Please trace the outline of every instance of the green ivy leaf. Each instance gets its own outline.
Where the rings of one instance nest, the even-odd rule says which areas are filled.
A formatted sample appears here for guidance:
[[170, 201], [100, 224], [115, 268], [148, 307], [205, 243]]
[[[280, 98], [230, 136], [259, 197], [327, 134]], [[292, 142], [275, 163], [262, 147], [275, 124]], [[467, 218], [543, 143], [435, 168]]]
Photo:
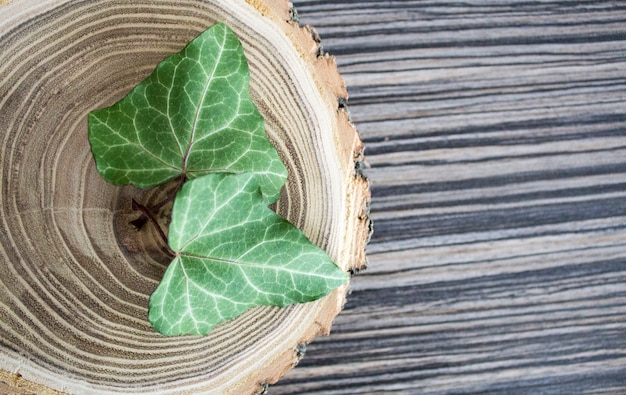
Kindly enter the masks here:
[[267, 138], [262, 117], [249, 95], [249, 71], [241, 43], [231, 29], [221, 23], [213, 26], [200, 35], [179, 52], [163, 60], [149, 76], [120, 101], [112, 106], [89, 113], [89, 139], [98, 170], [104, 179], [116, 185], [132, 184], [144, 188], [156, 186], [182, 174], [191, 179], [210, 173], [219, 172], [235, 173], [254, 172], [261, 177], [262, 191], [268, 202], [276, 201], [288, 174], [275, 149]]
[[149, 319], [156, 330], [165, 335], [206, 334], [215, 326], [239, 315], [252, 307], [260, 305], [282, 306], [316, 300], [347, 281], [347, 276], [327, 255], [324, 251], [311, 243], [302, 232], [268, 208], [259, 192], [258, 176], [251, 174], [234, 175], [222, 174], [211, 174], [186, 183], [178, 194], [174, 204], [169, 234], [169, 245], [176, 255], [166, 271], [162, 281], [150, 299]]

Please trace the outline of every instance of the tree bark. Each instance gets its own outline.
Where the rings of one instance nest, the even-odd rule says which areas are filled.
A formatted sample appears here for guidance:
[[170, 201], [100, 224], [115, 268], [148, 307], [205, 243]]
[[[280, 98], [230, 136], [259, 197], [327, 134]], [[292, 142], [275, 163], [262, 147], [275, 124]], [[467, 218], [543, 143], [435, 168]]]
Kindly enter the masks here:
[[242, 40], [251, 71], [251, 94], [265, 119], [267, 132], [289, 170], [289, 180], [275, 209], [326, 251], [345, 271], [359, 270], [365, 263], [365, 245], [371, 228], [367, 213], [369, 186], [357, 170], [362, 158], [362, 144], [343, 107], [347, 92], [332, 57], [322, 53], [309, 27], [299, 27], [286, 1], [125, 1], [75, 2], [64, 0], [16, 0], [0, 8], [0, 161], [2, 165], [0, 203], [0, 390], [19, 392], [88, 394], [177, 393], [255, 394], [276, 381], [301, 358], [301, 345], [330, 330], [331, 322], [344, 304], [347, 285], [316, 302], [284, 308], [258, 307], [222, 325], [205, 337], [164, 337], [154, 332], [147, 320], [148, 299], [170, 261], [150, 226], [137, 232], [129, 223], [138, 215], [131, 208], [132, 197], [146, 204], [160, 201], [172, 186], [150, 191], [107, 185], [97, 174], [88, 145], [86, 116], [89, 111], [114, 103], [151, 72], [158, 62], [216, 22], [226, 22]]

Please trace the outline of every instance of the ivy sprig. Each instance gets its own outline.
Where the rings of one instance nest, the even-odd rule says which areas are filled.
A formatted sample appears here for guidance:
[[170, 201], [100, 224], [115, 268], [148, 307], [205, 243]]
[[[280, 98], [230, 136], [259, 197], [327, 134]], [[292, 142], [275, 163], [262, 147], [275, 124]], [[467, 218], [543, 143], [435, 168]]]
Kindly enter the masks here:
[[[116, 185], [130, 184], [143, 188], [156, 187], [179, 176], [180, 182], [174, 201], [170, 226], [166, 242], [172, 258], [161, 282], [150, 298], [148, 317], [155, 330], [165, 335], [206, 335], [216, 326], [241, 314], [256, 305], [281, 306], [312, 301], [324, 296], [347, 281], [347, 276], [322, 249], [311, 243], [300, 230], [270, 210], [268, 205], [277, 201], [287, 178], [287, 171], [264, 129], [264, 120], [249, 95], [249, 71], [242, 45], [233, 31], [226, 24], [218, 23], [187, 44], [181, 51], [164, 59], [148, 77], [129, 92], [123, 99], [109, 107], [92, 111], [88, 118], [88, 136], [98, 172], [106, 180]], [[134, 207], [150, 218], [150, 209], [134, 201]]]

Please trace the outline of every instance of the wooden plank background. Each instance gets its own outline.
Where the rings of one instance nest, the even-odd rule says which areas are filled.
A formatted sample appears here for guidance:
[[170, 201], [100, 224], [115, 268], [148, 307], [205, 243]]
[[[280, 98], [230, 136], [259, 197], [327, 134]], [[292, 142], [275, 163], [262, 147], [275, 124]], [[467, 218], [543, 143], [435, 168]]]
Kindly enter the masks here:
[[318, 339], [310, 345], [303, 361], [268, 392], [275, 394], [626, 394], [626, 3], [618, 1], [410, 1], [294, 0], [302, 24], [314, 25], [322, 38], [323, 49], [334, 55], [349, 86], [351, 116], [360, 131], [371, 168], [365, 171], [372, 184], [371, 214], [376, 230], [368, 248], [370, 268], [353, 279], [353, 291], [343, 313], [336, 319], [331, 336]]

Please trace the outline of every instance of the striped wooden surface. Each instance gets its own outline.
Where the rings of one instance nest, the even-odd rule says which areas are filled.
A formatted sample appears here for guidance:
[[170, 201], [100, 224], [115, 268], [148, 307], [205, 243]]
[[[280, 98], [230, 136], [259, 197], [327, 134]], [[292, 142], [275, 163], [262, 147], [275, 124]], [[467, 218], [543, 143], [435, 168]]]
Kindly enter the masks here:
[[269, 391], [274, 394], [626, 394], [626, 3], [617, 1], [513, 1], [505, 3], [483, 0], [469, 2], [294, 0], [302, 23], [316, 26], [325, 50], [337, 56], [340, 71], [348, 83], [350, 111], [366, 145], [372, 191], [371, 215], [376, 228], [369, 247], [369, 268], [354, 278], [352, 292], [345, 309], [336, 320], [330, 337], [315, 340], [298, 366]]

